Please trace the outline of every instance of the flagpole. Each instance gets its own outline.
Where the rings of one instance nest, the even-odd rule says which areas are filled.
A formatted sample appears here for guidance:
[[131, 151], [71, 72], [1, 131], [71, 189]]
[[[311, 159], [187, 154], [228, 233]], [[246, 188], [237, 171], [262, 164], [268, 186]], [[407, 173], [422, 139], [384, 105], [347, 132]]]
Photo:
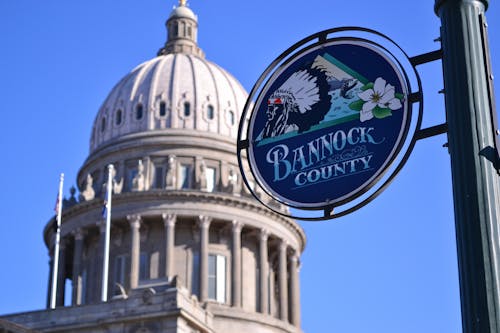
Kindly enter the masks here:
[[101, 298], [103, 302], [106, 302], [108, 297], [108, 281], [109, 259], [110, 231], [111, 217], [111, 211], [112, 191], [113, 181], [112, 176], [113, 170], [113, 166], [111, 163], [108, 167], [108, 180], [106, 189], [107, 191], [106, 198], [107, 196], [105, 210], [106, 208], [106, 226], [105, 235], [104, 252], [103, 265], [102, 288], [102, 296]]
[[61, 173], [60, 178], [59, 189], [57, 203], [56, 208], [57, 206], [56, 226], [55, 247], [54, 252], [53, 271], [52, 278], [51, 297], [50, 308], [54, 309], [56, 305], [57, 286], [58, 280], [59, 253], [60, 241], [60, 228], [61, 224], [62, 202], [62, 197], [63, 187], [64, 175], [65, 174]]

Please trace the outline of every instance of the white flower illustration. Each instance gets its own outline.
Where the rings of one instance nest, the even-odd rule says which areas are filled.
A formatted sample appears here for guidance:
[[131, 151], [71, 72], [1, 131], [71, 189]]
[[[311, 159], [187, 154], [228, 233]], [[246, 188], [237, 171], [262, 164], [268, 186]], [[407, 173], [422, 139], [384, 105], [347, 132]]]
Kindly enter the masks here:
[[373, 89], [368, 89], [358, 94], [359, 98], [360, 98], [366, 103], [364, 103], [360, 112], [360, 121], [363, 122], [369, 120], [373, 118], [373, 109], [378, 106], [383, 109], [387, 109], [396, 110], [402, 107], [401, 101], [395, 97], [395, 87], [389, 84], [386, 84], [386, 80], [378, 76], [374, 83]]

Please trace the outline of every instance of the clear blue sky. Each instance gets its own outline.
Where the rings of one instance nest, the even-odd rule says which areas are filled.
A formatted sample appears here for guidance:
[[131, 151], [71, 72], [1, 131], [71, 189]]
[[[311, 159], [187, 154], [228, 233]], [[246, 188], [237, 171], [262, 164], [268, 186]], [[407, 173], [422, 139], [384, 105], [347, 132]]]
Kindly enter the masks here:
[[[42, 228], [52, 216], [60, 172], [66, 173], [65, 195], [75, 182], [77, 172], [87, 155], [91, 126], [98, 109], [115, 83], [138, 64], [153, 57], [166, 39], [164, 23], [174, 4], [174, 0], [66, 1], [0, 0], [0, 34], [2, 78], [0, 82], [0, 92], [3, 124], [0, 139], [3, 155], [0, 171], [2, 182], [0, 190], [0, 314], [42, 309], [45, 305], [48, 270], [48, 254], [42, 240]], [[426, 333], [461, 332], [459, 294], [449, 156], [444, 147], [445, 135], [418, 142], [408, 162], [391, 186], [369, 205], [350, 215], [336, 220], [317, 223], [302, 223], [309, 239], [302, 259], [301, 279], [303, 328], [305, 332], [343, 332]], [[232, 73], [249, 91], [262, 72], [278, 55], [298, 40], [318, 31], [339, 26], [362, 26], [377, 30], [391, 37], [411, 56], [438, 49], [439, 21], [433, 11], [434, 0], [399, 1], [335, 0], [211, 1], [191, 0], [191, 7], [199, 17], [199, 43], [209, 59]], [[437, 62], [419, 67], [424, 87], [424, 127], [444, 122], [443, 96], [437, 93], [442, 88], [441, 63]], [[487, 15], [495, 77], [500, 77], [500, 6], [493, 0]]]

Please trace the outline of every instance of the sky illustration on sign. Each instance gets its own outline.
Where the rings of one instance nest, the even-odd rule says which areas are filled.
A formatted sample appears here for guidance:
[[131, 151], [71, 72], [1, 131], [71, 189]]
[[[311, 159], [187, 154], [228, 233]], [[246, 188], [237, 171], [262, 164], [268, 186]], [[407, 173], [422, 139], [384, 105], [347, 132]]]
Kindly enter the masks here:
[[[392, 115], [392, 111], [401, 109], [403, 106], [404, 94], [395, 91], [395, 87], [387, 82], [384, 78], [378, 77], [373, 83], [328, 53], [322, 56], [318, 55], [311, 66], [325, 73], [329, 89], [328, 91], [330, 106], [323, 118], [319, 123], [310, 127], [307, 131], [312, 131], [356, 120], [364, 122], [373, 118], [382, 119]], [[306, 74], [303, 69], [292, 74], [282, 86], [268, 98], [268, 113], [273, 112], [277, 109], [276, 104], [283, 104], [286, 98], [293, 98], [298, 107], [292, 111], [310, 117], [309, 112], [319, 112], [310, 108], [320, 101], [318, 90], [320, 89], [317, 83], [321, 78]], [[300, 131], [296, 124], [280, 124], [267, 121], [275, 126], [268, 130], [268, 123], [256, 139], [259, 145], [267, 144], [298, 135]], [[282, 113], [292, 113], [285, 108]], [[272, 121], [279, 116], [273, 116]], [[288, 114], [287, 119], [292, 118]]]

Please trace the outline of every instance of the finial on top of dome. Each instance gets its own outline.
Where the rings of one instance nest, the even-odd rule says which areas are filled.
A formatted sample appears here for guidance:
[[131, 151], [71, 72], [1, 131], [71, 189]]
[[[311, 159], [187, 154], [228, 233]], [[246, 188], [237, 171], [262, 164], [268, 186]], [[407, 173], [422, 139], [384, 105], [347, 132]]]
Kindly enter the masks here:
[[187, 2], [187, 0], [179, 0], [179, 6], [186, 6]]

